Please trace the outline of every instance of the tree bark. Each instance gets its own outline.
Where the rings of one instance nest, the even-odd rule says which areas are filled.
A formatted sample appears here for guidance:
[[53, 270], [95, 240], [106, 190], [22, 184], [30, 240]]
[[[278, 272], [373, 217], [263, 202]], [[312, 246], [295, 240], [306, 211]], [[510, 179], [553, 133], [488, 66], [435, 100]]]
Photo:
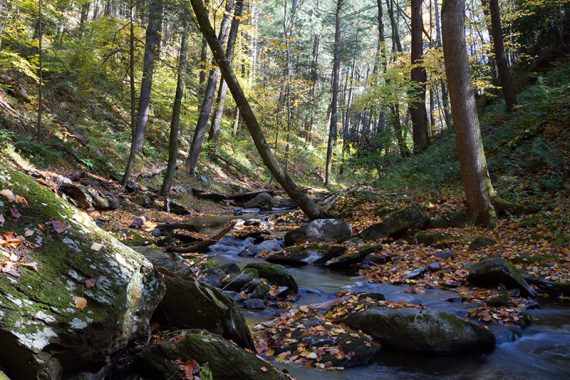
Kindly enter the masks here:
[[249, 132], [264, 163], [278, 182], [283, 188], [289, 196], [303, 211], [309, 218], [314, 219], [322, 218], [326, 216], [319, 208], [305, 193], [301, 191], [289, 176], [283, 172], [278, 162], [273, 155], [260, 127], [254, 113], [249, 104], [233, 70], [230, 63], [226, 58], [221, 44], [217, 39], [208, 17], [208, 11], [204, 6], [202, 0], [191, 0], [191, 4], [193, 8], [198, 23], [202, 32], [207, 40], [215, 59], [218, 64], [230, 91], [234, 98]]
[[43, 21], [42, 17], [43, 11], [43, 1], [39, 0], [38, 3], [38, 54], [39, 58], [38, 75], [38, 108], [36, 126], [36, 132], [38, 140], [41, 136], [41, 134], [43, 103], [43, 45]]
[[325, 172], [325, 186], [329, 186], [331, 181], [333, 151], [337, 135], [338, 109], [338, 94], [340, 70], [340, 43], [341, 45], [340, 14], [344, 0], [337, 0], [335, 15], [335, 33], [334, 44], [332, 82], [331, 118], [330, 119], [329, 133], [327, 147], [327, 152]]
[[156, 50], [160, 40], [160, 32], [163, 15], [163, 4], [162, 0], [152, 0], [149, 6], [149, 19], [146, 33], [145, 50], [143, 61], [143, 74], [140, 91], [136, 128], [133, 132], [129, 156], [124, 176], [122, 182], [124, 186], [129, 181], [135, 162], [137, 153], [142, 151], [144, 143], [144, 137], [150, 111], [150, 98], [153, 81], [153, 73]]
[[[193, 136], [187, 163], [188, 171], [191, 176], [195, 176], [198, 162], [208, 122], [214, 102], [220, 76], [220, 69], [217, 67], [210, 71], [206, 88], [200, 110], [199, 116]], [[233, 7], [233, 1], [227, 1], [219, 32], [218, 39], [223, 47], [225, 43], [228, 35]]]
[[[484, 3], [488, 3], [490, 12], [492, 29], [491, 31], [499, 80], [502, 90], [508, 112], [512, 112], [517, 102], [514, 92], [510, 75], [505, 51], [499, 4], [497, 0], [485, 0]], [[487, 4], [482, 5], [487, 7]]]
[[187, 67], [188, 45], [189, 24], [187, 18], [183, 15], [183, 29], [179, 55], [178, 76], [170, 128], [169, 145], [169, 154], [168, 163], [163, 183], [160, 192], [161, 195], [167, 195], [170, 191], [176, 171], [176, 164], [178, 153], [178, 141], [179, 125], [182, 101], [184, 94], [185, 78]]
[[412, 0], [411, 39], [411, 61], [412, 65], [411, 78], [416, 87], [412, 90], [410, 106], [410, 113], [412, 121], [413, 131], [414, 153], [419, 153], [425, 150], [429, 144], [429, 140], [426, 107], [426, 88], [427, 76], [425, 67], [423, 65], [423, 27], [422, 6], [423, 0]]
[[[216, 147], [222, 123], [228, 88], [226, 84], [222, 79], [220, 86], [217, 103], [209, 132], [208, 140], [212, 142], [212, 154], [216, 154]], [[233, 20], [232, 21], [228, 38], [226, 55], [230, 63], [233, 59], [234, 51], [239, 29], [243, 6], [243, 0], [236, 0]]]
[[465, 36], [465, 0], [444, 0], [442, 8], [442, 26], [444, 57], [452, 110], [458, 155], [460, 163], [462, 179], [466, 196], [467, 212], [474, 222], [483, 226], [494, 226], [496, 222], [495, 210], [492, 204], [492, 198], [494, 193], [488, 171], [481, 135], [473, 90], [471, 86], [471, 78]]

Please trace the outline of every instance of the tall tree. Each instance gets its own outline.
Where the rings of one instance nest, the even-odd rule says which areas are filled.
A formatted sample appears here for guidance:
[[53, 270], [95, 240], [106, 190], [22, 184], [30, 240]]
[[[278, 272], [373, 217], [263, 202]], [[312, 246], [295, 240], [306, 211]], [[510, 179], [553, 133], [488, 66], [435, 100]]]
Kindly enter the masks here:
[[491, 32], [492, 38], [498, 75], [503, 94], [506, 104], [507, 111], [511, 113], [517, 102], [509, 71], [507, 60], [505, 52], [503, 32], [501, 24], [501, 18], [498, 0], [484, 0], [484, 6], [488, 7], [491, 19]]
[[186, 15], [183, 15], [183, 29], [179, 54], [178, 74], [175, 96], [172, 113], [170, 129], [169, 144], [169, 155], [167, 168], [162, 186], [160, 191], [161, 195], [167, 195], [170, 191], [176, 170], [176, 165], [178, 153], [178, 138], [180, 117], [182, 100], [184, 95], [185, 78], [187, 67], [188, 45], [189, 24]]
[[271, 148], [266, 140], [255, 116], [231, 66], [225, 55], [222, 45], [216, 37], [213, 29], [210, 23], [207, 9], [204, 7], [203, 0], [191, 0], [191, 4], [193, 8], [198, 23], [203, 34], [207, 40], [214, 57], [239, 109], [245, 123], [259, 153], [263, 161], [277, 181], [283, 188], [289, 196], [303, 211], [309, 218], [314, 219], [321, 218], [325, 216], [319, 208], [295, 183], [282, 169], [276, 159], [271, 152]]
[[[201, 151], [205, 133], [215, 99], [216, 90], [218, 86], [218, 82], [220, 78], [220, 69], [216, 67], [210, 71], [197, 123], [195, 128], [187, 162], [188, 171], [191, 176], [195, 176], [198, 162]], [[221, 45], [223, 46], [227, 40], [231, 17], [234, 7], [234, 1], [227, 0], [218, 36]], [[226, 56], [228, 51], [226, 49]]]
[[146, 127], [148, 121], [150, 110], [151, 91], [153, 82], [154, 63], [157, 48], [160, 43], [160, 32], [163, 16], [163, 0], [151, 0], [148, 11], [149, 16], [146, 34], [145, 47], [143, 62], [142, 78], [140, 92], [137, 119], [135, 129], [132, 134], [132, 138], [128, 161], [122, 182], [124, 186], [130, 179], [135, 162], [137, 153], [142, 151]]
[[340, 76], [340, 54], [341, 42], [340, 15], [344, 0], [337, 0], [335, 15], [335, 33], [333, 51], [332, 91], [331, 112], [327, 150], [325, 173], [325, 186], [329, 186], [331, 181], [332, 162], [334, 145], [337, 137], [338, 109], [338, 96]]
[[43, 43], [43, 21], [42, 17], [43, 13], [43, 0], [38, 0], [38, 22], [37, 20], [38, 27], [38, 57], [39, 62], [38, 69], [38, 106], [36, 126], [36, 133], [38, 138], [42, 137], [41, 136], [42, 115], [43, 107]]
[[489, 175], [481, 135], [473, 90], [471, 84], [471, 77], [465, 37], [465, 0], [444, 0], [442, 7], [442, 26], [444, 57], [452, 109], [453, 125], [455, 131], [458, 156], [460, 163], [462, 179], [466, 196], [467, 211], [474, 222], [483, 226], [494, 226], [496, 219], [495, 210], [492, 203], [493, 189]]
[[[448, 95], [447, 85], [443, 79], [440, 80], [441, 96], [443, 105], [444, 117], [445, 123], [447, 128], [451, 127], [450, 119], [451, 119]], [[435, 27], [436, 37], [436, 41], [437, 47], [442, 48], [441, 27], [439, 5], [439, 0], [434, 0]]]
[[[212, 153], [215, 153], [220, 130], [221, 128], [228, 88], [226, 83], [222, 79], [220, 86], [217, 102], [210, 129], [208, 139], [212, 144]], [[239, 29], [240, 21], [242, 16], [243, 0], [236, 0], [234, 14], [229, 33], [227, 45], [226, 58], [231, 62], [233, 59], [234, 51]]]
[[423, 0], [412, 0], [411, 3], [412, 14], [411, 19], [411, 61], [412, 65], [411, 74], [411, 78], [415, 85], [412, 91], [412, 99], [410, 103], [410, 114], [412, 122], [413, 130], [414, 153], [419, 153], [426, 149], [429, 145], [428, 124], [425, 99], [426, 97], [426, 88], [427, 76], [425, 66], [423, 66], [423, 15], [422, 8]]

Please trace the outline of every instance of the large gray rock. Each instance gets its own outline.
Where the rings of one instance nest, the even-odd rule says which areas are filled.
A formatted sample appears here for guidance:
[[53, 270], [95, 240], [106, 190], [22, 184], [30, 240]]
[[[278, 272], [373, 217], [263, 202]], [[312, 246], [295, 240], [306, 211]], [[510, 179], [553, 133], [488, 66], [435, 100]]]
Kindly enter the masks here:
[[185, 261], [181, 259], [175, 254], [166, 252], [162, 249], [155, 248], [150, 246], [144, 246], [142, 247], [136, 247], [135, 250], [145, 256], [145, 258], [151, 262], [155, 268], [159, 268], [167, 271], [180, 277], [187, 277], [193, 275], [192, 267], [188, 265]]
[[[16, 254], [25, 253], [24, 261], [37, 263], [37, 271], [17, 264], [13, 276], [0, 272], [0, 360], [8, 376], [13, 379], [53, 379], [82, 370], [104, 364], [111, 353], [123, 348], [134, 338], [147, 335], [149, 320], [164, 291], [164, 283], [147, 259], [124, 245], [96, 226], [89, 216], [78, 210], [32, 178], [5, 165], [0, 171], [0, 190], [9, 190], [27, 200], [28, 206], [9, 204], [0, 208], [0, 215], [10, 206], [16, 207], [22, 215], [18, 220], [6, 218], [4, 229], [24, 236], [24, 229], [34, 232], [26, 238], [37, 246], [30, 249], [18, 250]], [[47, 230], [40, 230], [39, 223], [45, 223]]]
[[470, 267], [470, 271], [468, 277], [469, 282], [476, 286], [485, 287], [494, 287], [502, 284], [509, 288], [518, 288], [523, 296], [537, 297], [536, 291], [528, 284], [519, 271], [506, 261], [500, 257], [492, 256], [483, 259]]
[[154, 319], [163, 327], [174, 329], [184, 329], [193, 328], [204, 329], [219, 334], [243, 347], [254, 350], [253, 340], [246, 323], [234, 302], [223, 294], [221, 290], [195, 280], [184, 279], [170, 275], [166, 275], [166, 293], [157, 310]]
[[391, 214], [382, 222], [371, 226], [361, 232], [360, 237], [366, 241], [377, 240], [386, 237], [398, 238], [406, 234], [409, 231], [425, 229], [429, 223], [429, 217], [425, 209], [422, 206], [414, 205], [409, 207], [401, 209]]
[[298, 286], [295, 280], [287, 271], [283, 266], [275, 264], [267, 263], [251, 263], [246, 266], [244, 270], [251, 269], [256, 270], [260, 277], [266, 279], [269, 283], [281, 286], [286, 286], [290, 292], [294, 293], [298, 293]]
[[352, 237], [352, 226], [339, 219], [316, 219], [304, 226], [287, 232], [284, 238], [285, 246], [290, 246], [298, 243], [307, 242], [334, 242], [339, 243], [348, 240]]
[[207, 373], [210, 371], [214, 380], [284, 380], [288, 379], [284, 374], [274, 368], [271, 364], [244, 350], [223, 338], [215, 334], [199, 330], [189, 330], [187, 331], [177, 331], [170, 334], [161, 342], [149, 346], [144, 353], [144, 375], [150, 375], [152, 379], [171, 380], [184, 380], [188, 378], [180, 367], [181, 364], [187, 363], [191, 360], [195, 360], [202, 368], [202, 372], [195, 374], [207, 379]]
[[362, 312], [349, 315], [344, 321], [349, 326], [355, 329], [359, 329], [377, 339], [384, 345], [403, 350], [431, 353], [453, 353], [491, 350], [495, 345], [495, 336], [487, 330], [473, 323], [465, 321], [453, 315], [443, 312], [429, 311], [412, 308], [389, 309], [385, 308], [371, 308]]
[[244, 208], [258, 208], [263, 211], [269, 211], [272, 209], [274, 202], [272, 196], [269, 194], [264, 192], [257, 195], [252, 199], [244, 203]]

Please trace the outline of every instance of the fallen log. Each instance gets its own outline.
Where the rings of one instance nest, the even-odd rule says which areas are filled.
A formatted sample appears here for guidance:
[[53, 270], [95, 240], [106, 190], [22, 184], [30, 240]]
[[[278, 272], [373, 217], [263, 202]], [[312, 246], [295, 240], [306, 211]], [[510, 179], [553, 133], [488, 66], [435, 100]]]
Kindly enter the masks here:
[[225, 236], [225, 235], [232, 230], [236, 223], [236, 221], [232, 221], [212, 238], [200, 241], [195, 242], [181, 246], [171, 246], [166, 249], [167, 252], [171, 252], [180, 253], [184, 255], [181, 256], [185, 256], [184, 254], [197, 253], [202, 253], [206, 251], [210, 246], [214, 244]]
[[165, 224], [157, 225], [153, 231], [152, 230], [152, 235], [156, 237], [157, 236], [164, 236], [170, 233], [175, 230], [186, 230], [192, 232], [199, 232], [199, 228], [195, 224], [183, 223], [172, 223], [170, 224]]

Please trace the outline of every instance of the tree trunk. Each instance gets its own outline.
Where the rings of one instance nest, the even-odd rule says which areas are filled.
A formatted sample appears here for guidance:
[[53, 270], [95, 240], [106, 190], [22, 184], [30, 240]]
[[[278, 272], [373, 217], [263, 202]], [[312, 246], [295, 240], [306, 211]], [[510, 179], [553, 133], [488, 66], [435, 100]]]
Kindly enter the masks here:
[[515, 105], [517, 105], [517, 101], [514, 92], [508, 66], [503, 39], [503, 33], [501, 25], [500, 7], [499, 6], [498, 0], [485, 0], [489, 7], [490, 12], [492, 29], [491, 31], [499, 80], [502, 90], [508, 112], [512, 112]]
[[[187, 163], [188, 171], [191, 176], [195, 176], [198, 162], [201, 151], [205, 133], [210, 116], [212, 107], [214, 103], [216, 91], [220, 77], [220, 69], [217, 67], [210, 71], [206, 88], [200, 110], [199, 116], [194, 133], [190, 149]], [[233, 1], [227, 1], [223, 18], [221, 24], [218, 39], [223, 47], [227, 38], [231, 19], [231, 14], [233, 10]]]
[[129, 5], [129, 19], [130, 25], [129, 44], [129, 73], [130, 95], [130, 114], [131, 134], [131, 138], [134, 138], [134, 134], [136, 127], [136, 96], [135, 73], [135, 38], [134, 34], [135, 30], [134, 25], [134, 13], [135, 7], [134, 0], [130, 0]]
[[427, 76], [425, 67], [423, 65], [423, 27], [422, 6], [423, 0], [412, 0], [411, 41], [411, 64], [412, 62], [411, 78], [416, 86], [412, 91], [412, 95], [410, 105], [410, 112], [413, 128], [414, 153], [419, 153], [425, 150], [429, 144], [429, 140], [426, 107], [426, 88]]
[[335, 27], [334, 50], [333, 58], [332, 87], [331, 114], [327, 150], [325, 173], [325, 186], [329, 186], [331, 181], [333, 150], [337, 135], [338, 109], [338, 94], [340, 70], [340, 47], [341, 41], [340, 18], [340, 14], [344, 0], [337, 0], [337, 4], [335, 14]]
[[[212, 152], [214, 155], [216, 151], [216, 147], [222, 123], [226, 98], [228, 89], [226, 83], [222, 79], [220, 86], [217, 103], [209, 133], [208, 140], [212, 142]], [[230, 63], [233, 59], [235, 44], [237, 39], [243, 6], [243, 0], [236, 0], [233, 20], [232, 21], [228, 38], [226, 55]]]
[[183, 16], [183, 32], [181, 42], [179, 55], [178, 76], [170, 128], [169, 145], [169, 154], [168, 163], [163, 183], [160, 192], [161, 195], [167, 195], [170, 191], [176, 171], [176, 166], [178, 151], [178, 139], [179, 125], [181, 109], [181, 105], [184, 94], [185, 78], [187, 67], [188, 45], [189, 23], [185, 16]]
[[36, 132], [38, 140], [41, 136], [41, 134], [43, 99], [43, 45], [43, 21], [42, 17], [43, 9], [43, 0], [38, 0], [38, 54], [39, 58], [38, 75], [38, 108], [36, 126]]
[[146, 33], [145, 50], [143, 61], [143, 75], [141, 83], [137, 118], [136, 127], [132, 135], [131, 147], [126, 169], [122, 182], [124, 186], [129, 181], [135, 162], [137, 153], [142, 151], [144, 143], [144, 137], [150, 111], [150, 100], [153, 78], [153, 71], [156, 52], [157, 47], [160, 41], [160, 32], [163, 15], [163, 4], [162, 0], [152, 0], [149, 6], [149, 19]]
[[481, 135], [473, 90], [471, 86], [471, 79], [465, 37], [465, 0], [444, 0], [442, 8], [442, 26], [444, 57], [451, 102], [454, 131], [455, 129], [457, 147], [466, 199], [468, 213], [474, 222], [483, 226], [493, 226], [496, 221], [495, 211], [491, 201], [494, 193], [488, 171]]
[[[451, 127], [451, 119], [449, 103], [448, 99], [448, 95], [447, 86], [444, 80], [440, 80], [441, 94], [443, 106], [444, 118], [447, 129]], [[440, 24], [441, 26], [440, 17], [439, 4], [439, 0], [434, 0], [435, 25], [436, 33], [436, 42], [438, 47], [442, 47], [441, 31]]]
[[399, 35], [398, 25], [394, 15], [393, 6], [394, 6], [393, 1], [395, 0], [386, 0], [387, 8], [388, 13], [390, 21], [392, 33], [393, 50], [399, 52], [403, 51]]
[[215, 33], [210, 23], [207, 10], [204, 6], [202, 0], [190, 0], [198, 23], [202, 32], [207, 40], [215, 59], [218, 64], [230, 91], [234, 98], [249, 132], [264, 163], [278, 182], [283, 188], [294, 202], [300, 207], [309, 218], [314, 219], [325, 217], [325, 215], [318, 207], [305, 193], [301, 191], [289, 176], [283, 172], [278, 162], [273, 155], [260, 127], [254, 113], [249, 104], [233, 70], [230, 63], [226, 58], [221, 44], [216, 38]]

